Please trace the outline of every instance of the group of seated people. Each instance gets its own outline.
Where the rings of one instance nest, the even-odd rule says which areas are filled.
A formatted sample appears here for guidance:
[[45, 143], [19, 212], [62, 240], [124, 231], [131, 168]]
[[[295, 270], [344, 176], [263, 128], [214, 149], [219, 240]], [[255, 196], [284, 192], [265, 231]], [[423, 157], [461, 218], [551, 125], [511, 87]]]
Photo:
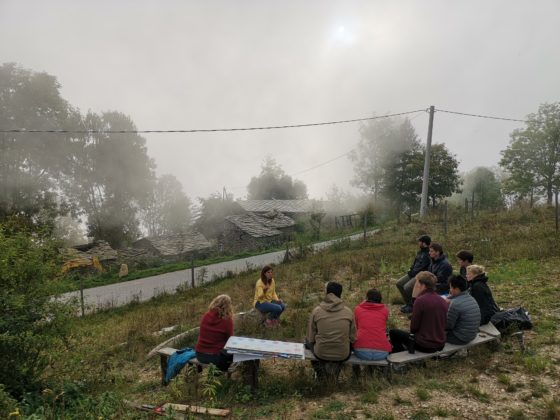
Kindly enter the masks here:
[[[345, 362], [353, 353], [358, 358], [372, 361], [383, 360], [391, 353], [414, 349], [426, 353], [432, 353], [442, 350], [446, 342], [459, 345], [468, 343], [477, 336], [480, 325], [488, 323], [492, 315], [499, 310], [488, 286], [484, 266], [472, 265], [473, 257], [469, 251], [460, 251], [457, 255], [460, 267], [460, 275], [452, 275], [452, 270], [440, 244], [431, 244], [429, 236], [421, 236], [419, 240], [420, 249], [410, 271], [396, 283], [406, 303], [403, 312], [410, 312], [410, 332], [392, 328], [387, 335], [388, 308], [382, 303], [382, 295], [378, 289], [368, 289], [364, 300], [353, 311], [345, 305], [342, 299], [343, 286], [336, 282], [329, 282], [326, 286], [326, 293], [321, 302], [311, 313], [305, 340], [306, 347], [311, 350], [317, 360], [312, 363], [318, 374], [324, 367], [325, 362]], [[226, 295], [220, 295], [213, 300], [201, 322], [199, 338], [195, 348], [198, 360], [204, 363], [213, 363], [222, 370], [226, 370], [233, 358], [222, 349], [229, 338], [233, 334], [232, 309], [231, 299]], [[287, 306], [278, 297], [272, 268], [265, 265], [256, 284], [253, 307], [266, 316], [265, 325], [270, 327], [278, 325], [280, 316]]]

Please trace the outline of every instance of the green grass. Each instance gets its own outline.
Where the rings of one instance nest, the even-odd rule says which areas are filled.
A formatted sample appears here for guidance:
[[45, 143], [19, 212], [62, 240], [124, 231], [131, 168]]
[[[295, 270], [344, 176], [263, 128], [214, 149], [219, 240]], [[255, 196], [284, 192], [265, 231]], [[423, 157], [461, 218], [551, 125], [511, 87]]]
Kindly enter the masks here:
[[[124, 399], [153, 404], [168, 402], [203, 405], [208, 404], [232, 408], [238, 418], [289, 416], [296, 417], [334, 418], [348, 407], [363, 405], [370, 418], [425, 418], [439, 411], [444, 391], [452, 398], [467, 398], [484, 413], [489, 400], [503, 405], [503, 415], [508, 415], [507, 403], [496, 401], [487, 393], [485, 381], [492, 381], [500, 388], [514, 387], [524, 392], [503, 393], [500, 398], [511, 398], [523, 405], [520, 409], [528, 418], [541, 418], [558, 411], [558, 401], [552, 398], [543, 377], [559, 383], [560, 374], [549, 348], [554, 349], [559, 339], [556, 308], [560, 282], [560, 237], [554, 234], [553, 220], [547, 211], [539, 209], [529, 213], [517, 212], [481, 216], [473, 222], [468, 219], [457, 219], [450, 224], [447, 239], [443, 237], [440, 224], [420, 223], [391, 227], [367, 241], [342, 241], [335, 247], [293, 262], [275, 267], [278, 292], [288, 308], [282, 317], [282, 329], [264, 330], [248, 325], [237, 326], [235, 334], [302, 342], [305, 336], [309, 314], [322, 296], [325, 281], [334, 280], [344, 285], [343, 299], [350, 308], [362, 301], [368, 288], [375, 287], [382, 292], [384, 302], [399, 301], [394, 282], [408, 267], [416, 248], [414, 240], [421, 233], [429, 232], [435, 241], [443, 242], [445, 252], [452, 254], [463, 247], [474, 251], [476, 263], [487, 266], [490, 285], [499, 304], [506, 307], [523, 306], [531, 313], [536, 328], [526, 335], [528, 351], [522, 355], [515, 341], [504, 336], [501, 352], [493, 353], [485, 347], [475, 348], [466, 360], [428, 361], [426, 368], [415, 368], [402, 375], [394, 375], [392, 384], [373, 378], [352, 382], [348, 371], [342, 373], [340, 386], [328, 388], [314, 380], [308, 362], [262, 362], [259, 391], [253, 395], [243, 384], [240, 377], [220, 381], [214, 403], [190, 380], [185, 382], [183, 374], [165, 389], [159, 385], [159, 363], [157, 359], [145, 360], [146, 353], [169, 336], [156, 337], [152, 333], [170, 325], [179, 325], [180, 332], [197, 326], [211, 299], [222, 292], [231, 295], [236, 312], [250, 309], [258, 269], [219, 280], [202, 287], [156, 298], [147, 302], [71, 320], [71, 334], [63, 348], [49, 349], [50, 365], [45, 378], [48, 388], [56, 395], [63, 391], [65, 383], [81, 384], [77, 400], [93, 400], [106, 393], [116, 400], [106, 397], [103, 404], [113, 408], [120, 418], [126, 418], [128, 412], [118, 402]], [[407, 329], [409, 321], [399, 313], [398, 306], [391, 306], [390, 325]], [[64, 409], [66, 417], [78, 412], [76, 408], [64, 408], [58, 400], [45, 404], [56, 418]], [[387, 402], [407, 414], [394, 415], [388, 411], [377, 412]], [[532, 385], [518, 386], [520, 374]], [[102, 408], [92, 406], [92, 412], [100, 412]], [[527, 393], [530, 397], [526, 402], [520, 397]], [[310, 410], [311, 402], [316, 402], [320, 405]], [[542, 398], [537, 403], [531, 398]]]

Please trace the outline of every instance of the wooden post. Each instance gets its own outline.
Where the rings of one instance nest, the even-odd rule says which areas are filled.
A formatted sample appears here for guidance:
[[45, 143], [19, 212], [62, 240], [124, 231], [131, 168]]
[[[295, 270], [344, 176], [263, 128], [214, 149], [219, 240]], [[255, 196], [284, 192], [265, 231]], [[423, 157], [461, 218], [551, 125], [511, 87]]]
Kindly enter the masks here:
[[469, 209], [468, 202], [468, 198], [465, 198], [465, 213], [469, 214], [468, 213]]
[[80, 297], [81, 313], [82, 318], [85, 314], [84, 296], [83, 289], [83, 280], [80, 280]]
[[474, 218], [474, 208], [475, 202], [474, 198], [475, 196], [474, 189], [472, 193], [471, 204], [471, 218]]
[[429, 120], [427, 140], [425, 155], [423, 175], [422, 192], [421, 197], [420, 216], [423, 217], [427, 213], [428, 205], [428, 196], [429, 174], [430, 165], [431, 149], [434, 116], [435, 108], [434, 106], [430, 106], [429, 110], [430, 112], [429, 116]]
[[364, 233], [364, 241], [366, 241], [367, 227], [367, 213], [368, 212], [364, 213], [364, 221], [363, 225]]
[[448, 232], [448, 203], [446, 199], [444, 209], [444, 236], [447, 236]]
[[554, 201], [556, 209], [555, 214], [556, 212], [556, 233], [558, 233], [558, 190], [556, 190], [556, 194], [554, 196]]
[[191, 254], [191, 286], [194, 290], [195, 286], [195, 273], [194, 258], [194, 254]]

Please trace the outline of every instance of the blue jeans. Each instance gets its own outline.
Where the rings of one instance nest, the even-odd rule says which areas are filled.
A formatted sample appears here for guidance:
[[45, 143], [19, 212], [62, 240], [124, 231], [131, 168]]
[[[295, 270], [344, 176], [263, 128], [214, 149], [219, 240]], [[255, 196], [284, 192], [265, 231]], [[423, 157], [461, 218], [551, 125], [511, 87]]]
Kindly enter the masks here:
[[385, 351], [376, 350], [370, 349], [354, 349], [354, 355], [360, 359], [371, 361], [375, 361], [384, 360], [386, 359], [389, 353]]
[[261, 303], [257, 302], [254, 307], [259, 311], [264, 314], [268, 314], [268, 319], [278, 319], [284, 310], [285, 308], [285, 303], [278, 301], [274, 301], [270, 302], [265, 302]]

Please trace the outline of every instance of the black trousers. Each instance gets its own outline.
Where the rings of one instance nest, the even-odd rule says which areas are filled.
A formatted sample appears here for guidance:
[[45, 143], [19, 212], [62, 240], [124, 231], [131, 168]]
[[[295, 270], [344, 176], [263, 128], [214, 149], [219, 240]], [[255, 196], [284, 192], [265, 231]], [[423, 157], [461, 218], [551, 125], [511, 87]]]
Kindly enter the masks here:
[[204, 353], [196, 352], [196, 356], [198, 361], [204, 364], [213, 364], [219, 369], [224, 372], [228, 370], [229, 366], [233, 363], [233, 355], [226, 352], [226, 350], [222, 350], [218, 353]]
[[[389, 332], [390, 339], [392, 346], [392, 353], [406, 351], [408, 347], [409, 337], [410, 333], [409, 332], [397, 329], [391, 329]], [[417, 343], [414, 343], [414, 347], [417, 351], [425, 353], [433, 353], [442, 350], [443, 346], [436, 348], [426, 348], [421, 346]]]

